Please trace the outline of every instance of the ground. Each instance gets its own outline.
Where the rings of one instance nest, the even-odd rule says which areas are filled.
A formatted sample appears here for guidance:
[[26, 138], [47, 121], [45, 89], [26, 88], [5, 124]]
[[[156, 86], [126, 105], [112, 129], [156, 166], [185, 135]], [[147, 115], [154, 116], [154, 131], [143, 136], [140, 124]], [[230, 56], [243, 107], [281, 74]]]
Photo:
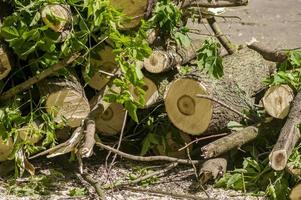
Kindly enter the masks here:
[[[238, 16], [242, 19], [219, 18], [220, 24], [225, 34], [229, 36], [231, 40], [237, 44], [244, 44], [249, 41], [253, 37], [263, 44], [267, 47], [273, 49], [289, 49], [301, 47], [301, 0], [288, 0], [284, 1], [280, 0], [250, 0], [249, 6], [240, 8], [229, 8], [224, 15]], [[49, 196], [32, 195], [25, 197], [18, 197], [14, 195], [8, 195], [7, 184], [0, 181], [0, 199], [76, 199], [96, 199], [94, 189], [85, 182], [78, 173], [76, 165], [71, 167], [68, 162], [66, 166], [62, 166], [58, 163], [65, 163], [56, 160], [51, 160], [51, 164], [43, 165], [43, 169], [37, 169], [42, 176], [49, 176], [50, 171], [44, 167], [52, 166], [50, 168], [60, 172], [60, 176], [51, 181], [52, 189], [56, 191]], [[193, 195], [195, 199], [207, 198], [203, 192], [192, 193], [194, 180], [194, 170], [190, 167], [179, 167], [174, 169], [165, 176], [150, 182], [148, 186], [141, 188]], [[103, 159], [98, 159], [95, 155], [92, 159], [84, 161], [89, 173], [96, 179], [103, 183], [109, 183], [109, 181], [128, 178], [130, 174], [136, 173], [134, 169], [142, 169], [146, 168], [144, 163], [131, 162], [119, 159], [110, 172], [110, 177], [106, 167], [103, 164]], [[127, 190], [111, 190], [107, 192], [107, 199], [176, 199], [169, 195], [156, 195], [148, 193], [138, 192], [134, 192]], [[261, 197], [254, 197], [232, 191], [226, 191], [219, 189], [213, 189], [210, 185], [206, 190], [211, 198], [221, 200], [234, 199], [264, 199]], [[68, 195], [70, 191], [75, 188], [86, 188], [91, 192], [82, 197], [72, 197]], [[201, 29], [208, 34], [203, 25], [192, 25], [194, 28]], [[153, 163], [147, 168], [156, 170], [159, 163]], [[25, 182], [31, 182], [27, 179], [18, 180], [19, 185]], [[41, 166], [40, 161], [35, 161], [37, 166]], [[64, 157], [58, 160], [64, 160]]]

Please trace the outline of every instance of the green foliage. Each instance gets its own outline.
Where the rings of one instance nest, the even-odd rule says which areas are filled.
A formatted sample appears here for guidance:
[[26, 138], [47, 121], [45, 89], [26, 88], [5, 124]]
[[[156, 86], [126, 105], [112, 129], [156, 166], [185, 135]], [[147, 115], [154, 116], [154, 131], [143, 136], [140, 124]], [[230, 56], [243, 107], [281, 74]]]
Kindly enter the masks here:
[[[154, 172], [153, 170], [148, 167], [143, 167], [137, 166], [133, 168], [132, 172], [128, 174], [128, 177], [130, 181], [133, 181], [141, 177], [145, 176]], [[140, 182], [140, 185], [144, 187], [146, 187], [154, 184], [158, 181], [158, 177], [154, 176], [151, 177]]]
[[69, 190], [69, 196], [76, 197], [86, 196], [87, 195], [87, 191], [86, 188], [71, 188], [73, 189]]
[[269, 85], [274, 85], [287, 84], [291, 86], [294, 90], [299, 91], [300, 91], [301, 87], [301, 72], [300, 67], [301, 69], [301, 51], [290, 51], [289, 53], [288, 51], [288, 56], [287, 60], [283, 62], [278, 64], [277, 68], [277, 72], [270, 77], [265, 80], [265, 82]]
[[205, 41], [201, 49], [198, 50], [197, 61], [198, 68], [203, 70], [211, 76], [218, 79], [222, 77], [223, 75], [223, 68], [222, 59], [219, 54], [219, 53], [221, 46], [218, 42], [213, 39], [208, 39], [210, 40], [205, 40]]

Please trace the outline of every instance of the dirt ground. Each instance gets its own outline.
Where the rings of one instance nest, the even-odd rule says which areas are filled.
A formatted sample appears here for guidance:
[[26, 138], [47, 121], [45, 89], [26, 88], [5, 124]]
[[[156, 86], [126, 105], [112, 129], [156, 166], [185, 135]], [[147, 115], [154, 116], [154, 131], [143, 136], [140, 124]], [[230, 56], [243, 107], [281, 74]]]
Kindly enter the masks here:
[[[233, 16], [239, 16], [242, 20], [227, 18], [218, 18], [224, 33], [228, 35], [232, 41], [238, 44], [243, 44], [249, 41], [253, 37], [271, 49], [288, 49], [301, 47], [301, 0], [250, 0], [249, 6], [240, 8], [228, 8], [224, 15]], [[67, 171], [63, 168], [55, 166], [56, 169], [61, 170], [64, 175], [63, 184], [55, 183], [57, 185], [56, 192], [49, 196], [41, 196], [37, 195], [24, 197], [19, 197], [12, 195], [8, 195], [7, 185], [0, 181], [0, 199], [58, 199], [93, 199], [97, 198], [93, 189], [89, 186], [78, 176], [71, 170]], [[204, 192], [191, 193], [191, 188], [194, 181], [193, 169], [184, 167], [173, 169], [167, 176], [161, 178], [145, 188], [148, 189], [189, 194], [200, 198], [206, 198]], [[117, 164], [112, 169], [110, 177], [104, 165], [100, 165], [101, 161], [96, 162], [94, 158], [88, 162], [89, 173], [103, 183], [110, 180], [114, 180], [126, 177], [133, 171], [132, 165], [143, 167], [142, 163], [123, 162], [123, 160], [118, 160]], [[134, 192], [127, 190], [112, 190], [107, 193], [107, 199], [177, 199], [168, 195], [156, 195], [148, 193], [138, 192]], [[244, 199], [249, 200], [262, 199], [264, 198], [254, 197], [232, 191], [226, 191], [210, 187], [206, 190], [212, 199], [222, 200], [231, 199]], [[83, 197], [71, 197], [68, 193], [69, 190], [78, 187], [87, 187], [91, 193]], [[203, 25], [195, 25], [191, 24], [194, 28], [206, 30]], [[152, 164], [155, 170], [155, 164]]]

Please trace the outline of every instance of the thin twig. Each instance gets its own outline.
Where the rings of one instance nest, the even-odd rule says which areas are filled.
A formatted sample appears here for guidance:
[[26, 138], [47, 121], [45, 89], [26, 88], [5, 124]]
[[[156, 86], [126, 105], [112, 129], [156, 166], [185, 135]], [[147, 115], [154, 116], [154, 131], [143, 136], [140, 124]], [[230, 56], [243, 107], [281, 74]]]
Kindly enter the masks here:
[[252, 121], [254, 120], [250, 118], [241, 112], [224, 103], [225, 102], [221, 102], [220, 100], [213, 98], [215, 97], [209, 97], [211, 96], [198, 94], [197, 93], [196, 97], [210, 100], [215, 102], [226, 108], [239, 115], [248, 120]]
[[207, 136], [199, 138], [198, 138], [195, 140], [190, 142], [183, 147], [177, 150], [180, 151], [181, 151], [187, 148], [194, 143], [198, 143], [200, 141], [212, 138], [226, 136], [224, 135], [228, 135], [228, 133], [221, 133], [223, 134], [219, 134]]
[[173, 192], [157, 191], [159, 190], [146, 189], [130, 187], [122, 187], [122, 189], [129, 190], [136, 192], [139, 192], [150, 193], [162, 195], [174, 197], [183, 199], [187, 199], [202, 200], [214, 200], [216, 199], [211, 199], [199, 197], [195, 195], [182, 194]]
[[100, 199], [103, 200], [105, 199], [105, 193], [101, 186], [102, 185], [89, 174], [85, 173], [83, 174], [81, 174], [81, 175], [85, 181], [86, 181], [92, 186], [93, 186]]
[[165, 168], [161, 170], [156, 171], [152, 173], [146, 174], [148, 175], [143, 176], [131, 181], [123, 182], [115, 184], [111, 186], [109, 186], [109, 188], [116, 189], [116, 188], [120, 188], [125, 186], [134, 185], [139, 183], [152, 177], [159, 176], [164, 174], [174, 168], [179, 164], [177, 163], [172, 163]]
[[139, 156], [128, 154], [113, 148], [109, 146], [105, 145], [98, 141], [97, 140], [96, 145], [102, 148], [112, 152], [122, 157], [133, 160], [140, 161], [151, 162], [156, 161], [160, 161], [175, 162], [181, 164], [185, 164], [189, 165], [194, 164], [198, 164], [202, 161], [198, 160], [193, 160], [181, 159], [165, 156], [149, 156], [147, 157]]

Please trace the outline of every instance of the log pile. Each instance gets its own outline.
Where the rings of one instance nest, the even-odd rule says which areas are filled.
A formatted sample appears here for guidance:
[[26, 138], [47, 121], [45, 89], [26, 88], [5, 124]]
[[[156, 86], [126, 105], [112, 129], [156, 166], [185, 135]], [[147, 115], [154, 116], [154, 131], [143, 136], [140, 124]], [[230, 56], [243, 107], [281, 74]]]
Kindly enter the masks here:
[[[301, 94], [288, 84], [266, 86], [262, 81], [275, 72], [275, 63], [287, 61], [288, 57], [287, 53], [267, 50], [256, 44], [250, 44], [239, 49], [222, 33], [215, 18], [207, 13], [206, 20], [222, 45], [229, 54], [223, 57], [223, 76], [219, 79], [210, 76], [207, 71], [195, 65], [200, 50], [205, 40], [193, 40], [187, 45], [180, 44], [167, 35], [163, 35], [157, 27], [148, 30], [143, 41], [151, 46], [153, 50], [150, 55], [133, 61], [131, 59], [141, 53], [136, 50], [121, 60], [122, 56], [135, 41], [132, 36], [139, 28], [142, 19], [152, 19], [152, 12], [156, 7], [153, 0], [111, 0], [108, 8], [123, 12], [120, 23], [113, 25], [105, 31], [114, 30], [119, 33], [113, 32], [108, 35], [95, 25], [90, 25], [96, 30], [86, 40], [77, 40], [79, 46], [85, 41], [88, 49], [70, 50], [72, 54], [67, 54], [64, 48], [74, 42], [73, 28], [77, 25], [83, 29], [89, 25], [80, 20], [81, 17], [94, 17], [99, 14], [90, 9], [83, 10], [87, 16], [82, 15], [75, 17], [76, 9], [69, 5], [51, 4], [39, 8], [40, 22], [31, 21], [34, 27], [38, 22], [55, 38], [53, 46], [41, 47], [35, 53], [22, 56], [7, 34], [14, 29], [7, 27], [5, 19], [1, 32], [3, 36], [0, 41], [0, 80], [2, 84], [0, 102], [3, 108], [20, 97], [25, 101], [34, 101], [20, 111], [23, 115], [31, 113], [34, 106], [46, 113], [33, 120], [11, 125], [1, 125], [0, 130], [17, 129], [15, 135], [2, 134], [0, 138], [0, 161], [13, 159], [14, 141], [40, 146], [49, 135], [42, 133], [46, 127], [54, 131], [66, 127], [74, 132], [68, 140], [35, 155], [26, 154], [26, 158], [34, 158], [42, 155], [55, 156], [73, 152], [81, 163], [81, 158], [93, 156], [94, 143], [107, 149], [111, 149], [100, 142], [98, 137], [102, 138], [119, 137], [119, 148], [124, 135], [128, 114], [134, 116], [131, 109], [138, 107], [137, 112], [149, 117], [157, 105], [165, 107], [160, 114], [165, 114], [172, 128], [166, 130], [163, 140], [153, 139], [157, 146], [152, 151], [161, 159], [166, 160], [165, 156], [177, 157], [169, 160], [184, 163], [198, 163], [183, 159], [191, 156], [193, 140], [201, 136], [209, 137], [215, 134], [227, 134], [201, 146], [201, 154], [198, 159], [210, 159], [201, 165], [200, 176], [203, 183], [221, 176], [226, 171], [227, 161], [224, 157], [231, 149], [237, 149], [259, 137], [265, 121], [251, 114], [260, 106], [266, 116], [287, 121], [280, 132], [279, 138], [269, 156], [270, 164], [274, 170], [284, 170], [292, 152], [300, 137], [299, 125], [301, 121]], [[174, 3], [175, 7], [182, 11], [184, 16], [189, 16], [192, 9], [200, 7], [205, 10], [209, 8], [247, 5], [247, 1], [219, 1], [188, 0]], [[44, 51], [48, 53], [40, 57], [42, 65], [50, 61], [51, 50], [59, 47], [62, 52], [54, 56], [60, 57], [46, 67], [37, 69], [33, 59]], [[245, 126], [239, 130], [231, 131], [227, 126], [231, 121], [242, 122]], [[178, 132], [180, 143], [171, 135], [174, 129]], [[189, 66], [189, 73], [180, 73], [184, 65]], [[125, 61], [135, 70], [119, 65]], [[177, 150], [188, 144], [185, 152]], [[141, 93], [144, 99], [144, 104], [140, 102]], [[104, 25], [100, 22], [95, 19], [95, 24]], [[128, 78], [125, 86], [120, 84]], [[20, 67], [28, 64], [30, 68]], [[133, 76], [132, 70], [139, 75]], [[100, 31], [103, 35], [96, 35]], [[24, 77], [18, 79], [19, 75]]]

